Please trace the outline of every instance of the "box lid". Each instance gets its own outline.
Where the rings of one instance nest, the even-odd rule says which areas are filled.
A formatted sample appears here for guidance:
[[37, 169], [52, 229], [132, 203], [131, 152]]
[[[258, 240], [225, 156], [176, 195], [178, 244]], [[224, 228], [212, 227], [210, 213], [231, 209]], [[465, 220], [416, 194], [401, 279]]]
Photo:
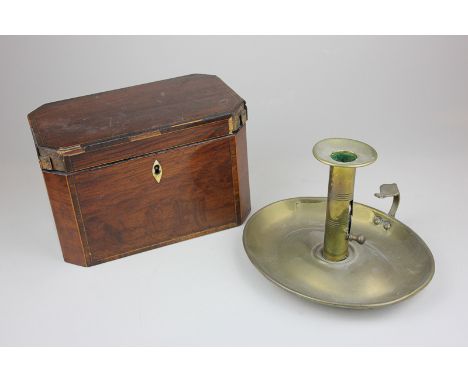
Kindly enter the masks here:
[[215, 75], [193, 74], [171, 79], [49, 103], [38, 108], [29, 114], [28, 118], [38, 153], [41, 167], [46, 170], [71, 172], [102, 165], [181, 145], [194, 143], [234, 133], [245, 124], [247, 117], [245, 101]]

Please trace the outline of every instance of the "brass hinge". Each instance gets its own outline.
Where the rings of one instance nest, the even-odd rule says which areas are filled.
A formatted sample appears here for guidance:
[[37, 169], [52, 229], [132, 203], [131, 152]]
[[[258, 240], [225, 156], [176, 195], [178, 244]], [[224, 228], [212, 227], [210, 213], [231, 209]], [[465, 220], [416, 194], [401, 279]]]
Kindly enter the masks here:
[[41, 169], [48, 170], [53, 170], [53, 165], [50, 156], [40, 156], [39, 158], [39, 162]]
[[63, 148], [55, 149], [40, 147], [37, 149], [40, 167], [44, 170], [66, 171], [66, 167], [65, 162], [66, 157], [79, 154], [84, 152], [84, 149], [79, 145]]
[[246, 107], [244, 104], [237, 113], [230, 117], [228, 122], [229, 124], [229, 134], [232, 134], [238, 130], [242, 127], [245, 126], [247, 119], [247, 112]]

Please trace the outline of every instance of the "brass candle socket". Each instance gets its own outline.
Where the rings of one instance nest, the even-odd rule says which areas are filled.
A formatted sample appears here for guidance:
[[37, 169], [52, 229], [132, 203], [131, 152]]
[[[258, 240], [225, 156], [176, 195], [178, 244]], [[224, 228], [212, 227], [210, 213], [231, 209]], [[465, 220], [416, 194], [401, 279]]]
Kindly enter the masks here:
[[331, 166], [330, 168], [325, 229], [323, 254], [324, 258], [330, 261], [341, 261], [348, 257], [348, 241], [350, 234], [354, 193], [355, 168], [351, 168]]

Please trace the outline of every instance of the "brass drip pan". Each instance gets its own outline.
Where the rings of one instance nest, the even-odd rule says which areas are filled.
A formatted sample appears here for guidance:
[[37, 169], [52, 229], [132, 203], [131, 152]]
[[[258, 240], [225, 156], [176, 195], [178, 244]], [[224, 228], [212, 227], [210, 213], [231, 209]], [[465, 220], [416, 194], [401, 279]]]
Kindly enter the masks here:
[[429, 283], [434, 273], [434, 260], [430, 250], [419, 236], [407, 226], [385, 213], [371, 207], [357, 203], [353, 203], [352, 229], [367, 238], [362, 245], [350, 240], [348, 257], [341, 261], [330, 261], [323, 258], [324, 226], [326, 216], [327, 198], [313, 197], [301, 197], [278, 201], [263, 208], [251, 217], [245, 227], [243, 237], [244, 247], [250, 259], [260, 272], [277, 285], [293, 293], [319, 303], [340, 307], [360, 309], [381, 307], [401, 301], [417, 293]]

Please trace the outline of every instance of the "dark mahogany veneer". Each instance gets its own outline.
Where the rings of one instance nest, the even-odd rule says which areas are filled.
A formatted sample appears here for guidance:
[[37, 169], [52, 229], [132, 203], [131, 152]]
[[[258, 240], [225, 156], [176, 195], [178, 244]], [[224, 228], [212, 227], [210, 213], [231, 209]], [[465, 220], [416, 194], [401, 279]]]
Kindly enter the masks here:
[[[82, 266], [90, 266], [136, 253], [242, 224], [250, 211], [246, 132], [247, 113], [244, 101], [216, 76], [204, 75], [191, 75], [47, 104], [37, 109], [28, 116], [36, 145], [65, 261]], [[155, 159], [161, 164], [162, 174], [160, 183], [156, 182], [152, 172]]]

